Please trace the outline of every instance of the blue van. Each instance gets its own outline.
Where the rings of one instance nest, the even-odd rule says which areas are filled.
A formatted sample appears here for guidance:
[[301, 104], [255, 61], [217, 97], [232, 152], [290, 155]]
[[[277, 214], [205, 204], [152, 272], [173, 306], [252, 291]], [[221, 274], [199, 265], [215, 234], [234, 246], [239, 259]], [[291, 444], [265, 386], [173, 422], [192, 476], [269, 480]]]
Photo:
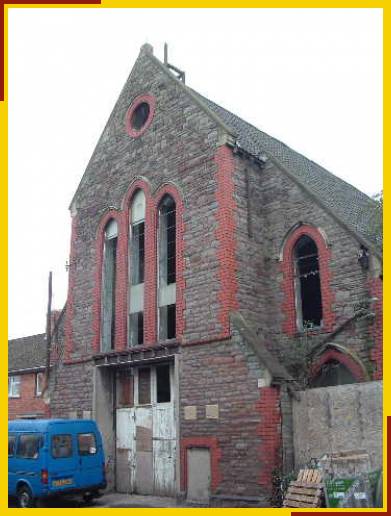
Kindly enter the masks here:
[[8, 495], [17, 497], [19, 507], [34, 507], [37, 500], [53, 496], [73, 494], [80, 494], [87, 500], [100, 496], [99, 490], [106, 487], [104, 452], [100, 432], [95, 421], [91, 420], [76, 420], [53, 419], [49, 420], [16, 420], [8, 422], [8, 453], [9, 459], [8, 470]]

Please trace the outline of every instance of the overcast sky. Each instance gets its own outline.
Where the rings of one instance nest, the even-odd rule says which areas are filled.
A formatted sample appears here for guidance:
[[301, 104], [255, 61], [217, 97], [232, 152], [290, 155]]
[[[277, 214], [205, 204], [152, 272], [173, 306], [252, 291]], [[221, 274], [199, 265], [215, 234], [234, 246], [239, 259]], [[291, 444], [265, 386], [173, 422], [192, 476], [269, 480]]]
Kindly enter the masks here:
[[67, 277], [65, 266], [69, 254], [70, 222], [68, 207], [99, 137], [143, 43], [150, 42], [158, 59], [163, 59], [163, 43], [169, 43], [169, 62], [186, 71], [187, 84], [266, 132], [276, 137], [370, 195], [382, 189], [382, 11], [378, 9], [198, 9], [11, 9], [9, 13], [9, 338], [45, 332], [48, 270], [53, 270], [54, 308], [61, 308], [66, 301]]

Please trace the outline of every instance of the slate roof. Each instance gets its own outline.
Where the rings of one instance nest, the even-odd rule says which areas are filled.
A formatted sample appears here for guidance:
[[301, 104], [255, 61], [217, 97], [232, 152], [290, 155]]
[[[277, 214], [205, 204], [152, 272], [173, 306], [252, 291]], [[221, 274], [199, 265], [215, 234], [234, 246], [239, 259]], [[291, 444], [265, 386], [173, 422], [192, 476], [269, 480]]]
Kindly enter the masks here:
[[8, 341], [8, 371], [11, 372], [26, 369], [32, 369], [44, 367], [46, 359], [46, 346], [45, 333], [11, 340]]
[[263, 132], [195, 91], [190, 90], [236, 134], [238, 146], [248, 153], [259, 159], [269, 156], [286, 169], [302, 184], [308, 189], [333, 213], [352, 231], [376, 247], [381, 252], [382, 245], [381, 222], [381, 213], [378, 203], [359, 190], [331, 173], [327, 170], [295, 151], [285, 144]]

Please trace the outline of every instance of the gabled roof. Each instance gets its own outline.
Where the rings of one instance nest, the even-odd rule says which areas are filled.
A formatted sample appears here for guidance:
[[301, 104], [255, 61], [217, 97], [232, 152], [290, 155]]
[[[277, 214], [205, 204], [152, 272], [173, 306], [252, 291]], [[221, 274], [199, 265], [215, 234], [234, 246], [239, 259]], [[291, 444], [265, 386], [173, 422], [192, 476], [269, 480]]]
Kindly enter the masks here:
[[331, 173], [327, 170], [292, 149], [285, 144], [263, 132], [195, 91], [191, 90], [211, 110], [229, 127], [236, 133], [238, 146], [251, 155], [262, 160], [265, 156], [271, 158], [276, 164], [289, 173], [301, 184], [315, 196], [322, 205], [338, 218], [340, 222], [344, 223], [348, 229], [362, 239], [363, 243], [370, 243], [381, 253], [382, 242], [381, 225], [381, 211], [378, 203], [356, 188]]
[[37, 369], [45, 367], [46, 355], [46, 344], [45, 333], [11, 340], [8, 341], [8, 373], [32, 369]]

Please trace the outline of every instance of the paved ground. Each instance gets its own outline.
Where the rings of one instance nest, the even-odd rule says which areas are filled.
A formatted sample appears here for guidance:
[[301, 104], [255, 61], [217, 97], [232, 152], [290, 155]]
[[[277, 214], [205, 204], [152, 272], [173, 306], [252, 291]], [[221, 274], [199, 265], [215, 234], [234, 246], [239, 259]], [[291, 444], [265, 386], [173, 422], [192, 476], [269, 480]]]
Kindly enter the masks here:
[[[136, 495], [130, 495], [115, 493], [109, 493], [97, 499], [90, 503], [86, 503], [79, 498], [69, 499], [71, 498], [60, 498], [47, 500], [39, 504], [39, 507], [64, 508], [101, 508], [105, 507], [124, 508], [128, 507], [143, 508], [165, 508], [180, 507], [174, 498]], [[9, 500], [9, 507], [16, 507], [16, 501], [12, 499], [13, 500]]]

